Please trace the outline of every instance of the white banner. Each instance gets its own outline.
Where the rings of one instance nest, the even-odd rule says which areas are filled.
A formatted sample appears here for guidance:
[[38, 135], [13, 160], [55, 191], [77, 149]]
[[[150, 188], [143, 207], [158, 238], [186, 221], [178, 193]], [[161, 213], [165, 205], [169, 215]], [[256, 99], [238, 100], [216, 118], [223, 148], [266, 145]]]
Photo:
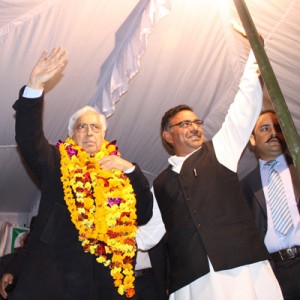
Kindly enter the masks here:
[[14, 252], [16, 247], [17, 248], [22, 247], [26, 237], [29, 231], [29, 228], [23, 227], [15, 226], [8, 222], [0, 222], [0, 235], [1, 239], [0, 246], [0, 256], [3, 256]]

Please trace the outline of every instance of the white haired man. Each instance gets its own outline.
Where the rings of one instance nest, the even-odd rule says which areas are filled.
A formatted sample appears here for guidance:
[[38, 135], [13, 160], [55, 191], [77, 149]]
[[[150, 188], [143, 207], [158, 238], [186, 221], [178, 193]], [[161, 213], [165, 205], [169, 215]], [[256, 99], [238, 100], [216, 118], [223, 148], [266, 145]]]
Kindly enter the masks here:
[[104, 140], [106, 127], [101, 116], [91, 108], [85, 108], [74, 115], [70, 121], [69, 138], [55, 146], [49, 144], [44, 135], [42, 123], [43, 93], [45, 83], [63, 69], [67, 53], [63, 48], [54, 48], [49, 55], [45, 50], [33, 69], [27, 86], [21, 89], [19, 98], [13, 106], [16, 111], [16, 139], [22, 155], [32, 171], [41, 183], [41, 198], [39, 211], [28, 247], [28, 252], [23, 262], [17, 285], [9, 299], [29, 299], [33, 300], [48, 299], [96, 299], [111, 300], [130, 298], [135, 299], [133, 266], [137, 248], [135, 238], [137, 225], [147, 224], [152, 215], [153, 199], [148, 182], [139, 167], [121, 158], [115, 145]]

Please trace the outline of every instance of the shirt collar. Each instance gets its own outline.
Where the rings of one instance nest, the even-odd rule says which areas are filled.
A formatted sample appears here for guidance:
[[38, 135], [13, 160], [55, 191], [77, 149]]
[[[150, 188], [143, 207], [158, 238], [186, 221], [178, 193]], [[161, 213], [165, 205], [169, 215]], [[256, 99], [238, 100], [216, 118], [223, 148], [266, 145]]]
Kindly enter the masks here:
[[173, 169], [179, 173], [182, 165], [185, 160], [190, 156], [201, 148], [201, 145], [199, 148], [193, 151], [187, 155], [185, 156], [180, 156], [174, 155], [170, 157], [169, 157], [168, 161], [171, 166], [172, 164]]
[[[283, 167], [287, 167], [287, 164], [286, 159], [284, 154], [279, 155], [276, 159], [277, 163], [278, 161], [278, 166]], [[260, 169], [268, 167], [265, 165], [267, 162], [267, 161], [260, 159], [259, 158], [259, 163]]]

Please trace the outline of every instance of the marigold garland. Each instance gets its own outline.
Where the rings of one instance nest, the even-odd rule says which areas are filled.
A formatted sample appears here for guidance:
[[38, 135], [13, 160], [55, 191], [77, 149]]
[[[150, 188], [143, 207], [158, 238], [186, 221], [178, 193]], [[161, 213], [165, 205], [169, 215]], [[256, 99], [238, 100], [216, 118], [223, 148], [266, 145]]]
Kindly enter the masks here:
[[58, 142], [61, 158], [61, 169], [62, 175], [61, 180], [63, 184], [64, 196], [69, 212], [70, 210], [71, 219], [79, 233], [79, 240], [82, 244], [84, 251], [95, 255], [98, 262], [111, 269], [110, 273], [114, 280], [114, 284], [117, 288], [120, 295], [126, 295], [127, 299], [135, 296], [134, 283], [134, 273], [133, 262], [136, 251], [136, 200], [132, 186], [127, 176], [121, 171], [116, 169], [112, 170], [103, 170], [97, 162], [103, 157], [109, 155], [119, 155], [115, 144], [104, 141], [100, 150], [95, 156], [91, 156], [74, 142], [70, 137], [64, 142]]

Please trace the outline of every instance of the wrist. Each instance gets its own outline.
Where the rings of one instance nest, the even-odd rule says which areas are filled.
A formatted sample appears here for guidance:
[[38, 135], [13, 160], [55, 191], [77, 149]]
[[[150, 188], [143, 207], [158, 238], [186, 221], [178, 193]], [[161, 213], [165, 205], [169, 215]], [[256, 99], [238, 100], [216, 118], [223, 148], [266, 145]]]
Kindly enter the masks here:
[[30, 78], [27, 85], [29, 87], [36, 90], [44, 90], [44, 83], [40, 83], [35, 80], [31, 78]]

